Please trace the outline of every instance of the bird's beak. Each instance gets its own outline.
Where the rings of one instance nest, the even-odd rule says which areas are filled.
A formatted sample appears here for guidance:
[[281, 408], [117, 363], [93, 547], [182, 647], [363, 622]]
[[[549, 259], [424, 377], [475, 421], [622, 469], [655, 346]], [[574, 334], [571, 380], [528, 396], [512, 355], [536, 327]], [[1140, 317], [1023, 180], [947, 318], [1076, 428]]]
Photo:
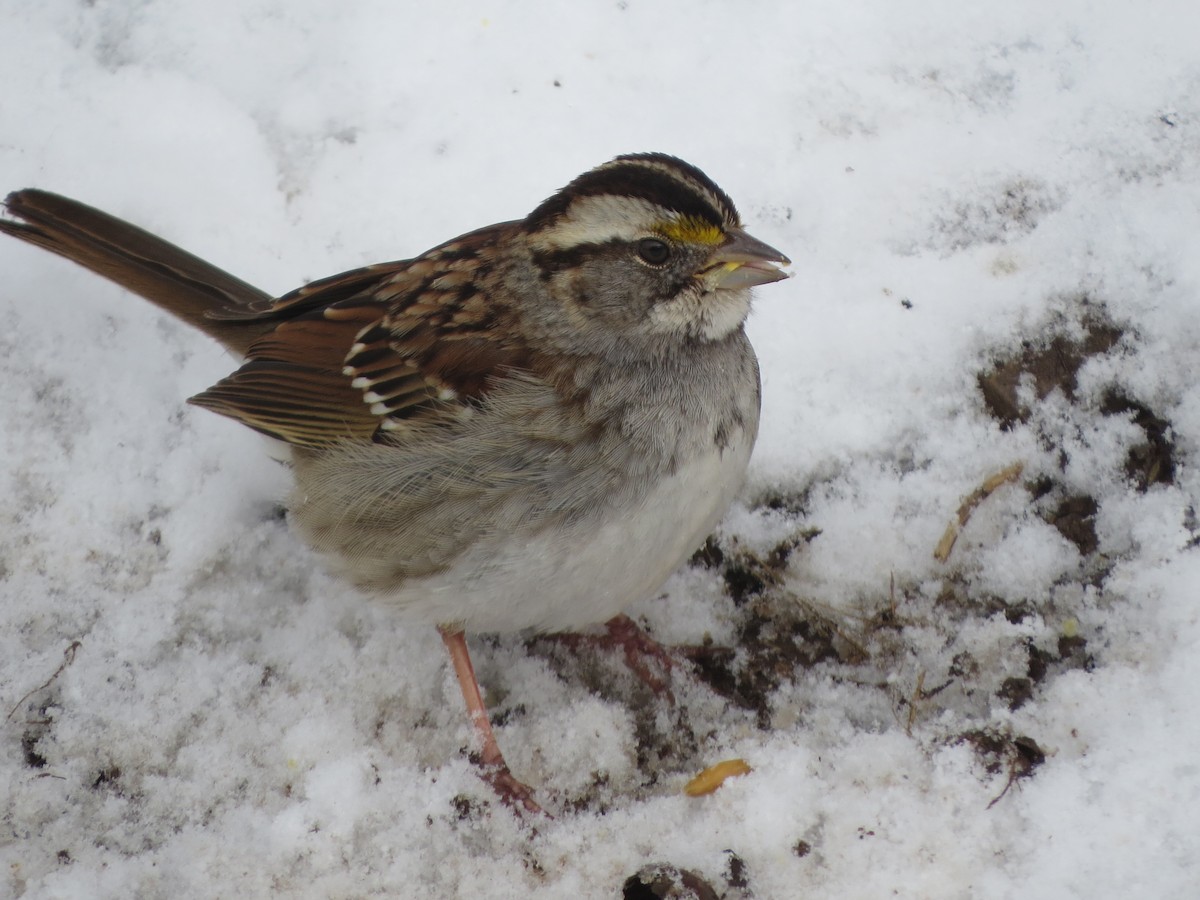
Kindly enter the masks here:
[[725, 240], [716, 250], [702, 276], [709, 290], [735, 290], [778, 281], [789, 277], [789, 273], [783, 271], [777, 266], [790, 264], [790, 260], [782, 253], [738, 228], [730, 230]]

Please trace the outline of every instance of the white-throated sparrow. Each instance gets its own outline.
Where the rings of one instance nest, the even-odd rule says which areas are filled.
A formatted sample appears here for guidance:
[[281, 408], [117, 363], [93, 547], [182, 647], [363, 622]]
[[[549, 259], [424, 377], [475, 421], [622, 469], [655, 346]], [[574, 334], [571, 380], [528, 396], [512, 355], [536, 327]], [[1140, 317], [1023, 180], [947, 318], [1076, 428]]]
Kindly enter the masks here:
[[409, 260], [378, 264], [314, 282], [276, 300], [157, 237], [73, 200], [31, 189], [10, 194], [0, 230], [66, 257], [128, 288], [212, 336], [246, 360], [239, 370], [190, 400], [289, 444], [296, 485], [288, 507], [295, 527], [346, 579], [416, 620], [438, 625], [452, 657], [474, 725], [481, 735], [487, 779], [507, 798], [536, 810], [528, 789], [510, 774], [492, 735], [462, 631], [566, 630], [604, 621], [654, 591], [707, 534], [726, 509], [744, 474], [759, 423], [759, 383], [756, 357], [743, 330], [752, 286], [782, 279], [785, 256], [745, 233], [731, 200], [699, 169], [668, 155], [622, 155], [576, 178], [524, 219], [474, 231]]

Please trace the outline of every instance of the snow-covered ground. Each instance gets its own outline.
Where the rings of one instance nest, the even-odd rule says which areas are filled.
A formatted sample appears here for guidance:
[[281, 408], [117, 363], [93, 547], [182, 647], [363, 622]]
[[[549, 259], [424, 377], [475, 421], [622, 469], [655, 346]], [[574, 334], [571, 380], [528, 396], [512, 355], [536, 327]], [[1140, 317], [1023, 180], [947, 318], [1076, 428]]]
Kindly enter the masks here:
[[[1200, 895], [1200, 100], [1200, 6], [1179, 2], [680, 2], [478, 3], [0, 0], [0, 191], [33, 185], [77, 196], [158, 232], [274, 293], [352, 266], [410, 255], [481, 224], [520, 216], [579, 172], [624, 151], [665, 150], [700, 165], [736, 199], [751, 232], [792, 255], [795, 279], [762, 289], [749, 327], [764, 369], [764, 423], [748, 486], [706, 551], [631, 613], [664, 642], [732, 647], [674, 672], [675, 707], [639, 688], [614, 658], [512, 635], [471, 639], [508, 761], [558, 816], [527, 828], [493, 800], [464, 755], [470, 736], [455, 683], [433, 630], [406, 626], [324, 574], [279, 515], [288, 478], [251, 431], [182, 403], [232, 368], [213, 343], [83, 271], [7, 239], [0, 248], [0, 718], [0, 832], [0, 896], [48, 898], [361, 897], [649, 897], [626, 880], [656, 863], [688, 870], [724, 898], [1188, 898]], [[945, 563], [933, 552], [959, 505], [992, 475], [1020, 462], [1024, 470], [978, 501]], [[682, 784], [707, 765], [738, 756], [754, 769], [707, 797], [685, 797]]]

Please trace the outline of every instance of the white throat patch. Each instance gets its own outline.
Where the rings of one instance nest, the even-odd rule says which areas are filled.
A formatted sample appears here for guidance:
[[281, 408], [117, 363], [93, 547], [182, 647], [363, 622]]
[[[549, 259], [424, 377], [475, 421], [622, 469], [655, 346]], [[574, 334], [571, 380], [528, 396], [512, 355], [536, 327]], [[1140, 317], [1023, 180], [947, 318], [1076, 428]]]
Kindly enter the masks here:
[[686, 289], [673, 299], [659, 303], [651, 310], [650, 321], [655, 330], [665, 333], [681, 333], [707, 340], [720, 340], [739, 328], [748, 316], [751, 305], [751, 298], [749, 289], [735, 290], [720, 290], [703, 293]]

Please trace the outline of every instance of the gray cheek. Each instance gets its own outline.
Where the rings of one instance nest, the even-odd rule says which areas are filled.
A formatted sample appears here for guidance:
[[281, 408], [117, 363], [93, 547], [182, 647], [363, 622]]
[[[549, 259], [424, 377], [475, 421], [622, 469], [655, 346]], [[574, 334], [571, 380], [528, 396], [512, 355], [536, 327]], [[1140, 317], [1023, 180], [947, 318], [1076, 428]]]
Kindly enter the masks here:
[[651, 302], [647, 298], [647, 285], [632, 273], [624, 272], [614, 273], [612, 269], [589, 269], [579, 273], [572, 286], [571, 295], [576, 306], [589, 319], [612, 326], [625, 328], [645, 318]]

